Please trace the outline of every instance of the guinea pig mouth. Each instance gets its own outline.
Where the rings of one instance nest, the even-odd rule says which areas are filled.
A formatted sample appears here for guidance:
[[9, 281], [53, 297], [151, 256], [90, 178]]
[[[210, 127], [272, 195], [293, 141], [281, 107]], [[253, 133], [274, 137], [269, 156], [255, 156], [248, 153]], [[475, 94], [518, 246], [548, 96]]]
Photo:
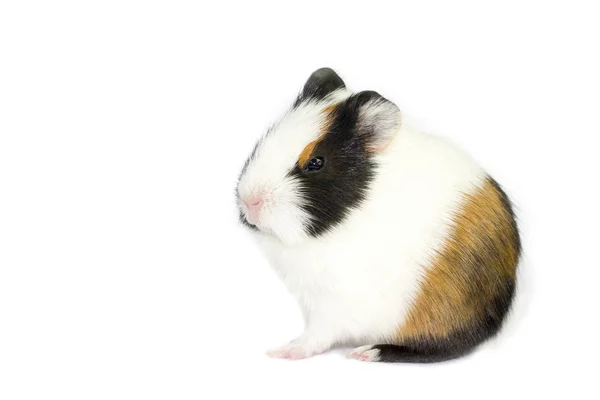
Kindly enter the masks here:
[[240, 220], [242, 224], [253, 230], [260, 230], [257, 225], [254, 224], [249, 221], [248, 220], [243, 210], [240, 209]]

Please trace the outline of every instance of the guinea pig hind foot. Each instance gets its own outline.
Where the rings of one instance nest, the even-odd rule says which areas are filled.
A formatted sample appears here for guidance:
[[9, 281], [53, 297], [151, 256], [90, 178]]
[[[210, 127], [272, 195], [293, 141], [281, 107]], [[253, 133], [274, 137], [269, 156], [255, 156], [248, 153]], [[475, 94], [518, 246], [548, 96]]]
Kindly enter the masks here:
[[354, 358], [361, 361], [374, 362], [407, 363], [434, 363], [452, 360], [462, 355], [464, 353], [457, 353], [449, 351], [436, 350], [436, 351], [421, 349], [414, 347], [402, 345], [383, 344], [379, 345], [367, 345], [356, 348], [348, 354], [348, 358]]

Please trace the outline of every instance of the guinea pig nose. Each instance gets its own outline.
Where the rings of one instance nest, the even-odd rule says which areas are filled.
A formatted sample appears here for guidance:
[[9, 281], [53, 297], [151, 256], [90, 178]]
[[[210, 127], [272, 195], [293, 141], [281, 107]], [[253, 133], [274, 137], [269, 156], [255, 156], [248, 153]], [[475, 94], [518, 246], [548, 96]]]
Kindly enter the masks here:
[[264, 200], [260, 197], [252, 197], [254, 198], [245, 199], [244, 202], [247, 208], [252, 211], [255, 212], [259, 211], [262, 207]]

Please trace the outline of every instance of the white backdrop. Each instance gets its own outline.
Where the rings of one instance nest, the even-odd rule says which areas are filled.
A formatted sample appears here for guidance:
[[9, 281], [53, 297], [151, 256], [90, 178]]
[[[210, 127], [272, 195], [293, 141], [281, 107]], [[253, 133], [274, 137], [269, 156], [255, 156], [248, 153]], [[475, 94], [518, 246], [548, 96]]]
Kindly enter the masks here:
[[[5, 1], [0, 4], [0, 399], [121, 399], [318, 398], [499, 398], [556, 394], [580, 399], [597, 398], [598, 322], [599, 236], [598, 151], [600, 95], [598, 11], [594, 2], [384, 2], [206, 2], [150, 1], [56, 2]], [[298, 309], [237, 222], [232, 190], [240, 168], [258, 135], [289, 105], [311, 71], [324, 65], [336, 69], [352, 90], [374, 89], [399, 105], [405, 116], [431, 132], [451, 138], [470, 151], [504, 186], [517, 205], [525, 251], [521, 274], [521, 296], [505, 334], [470, 357], [451, 363], [423, 366], [371, 364], [346, 359], [342, 350], [302, 361], [268, 360], [265, 350], [295, 337], [302, 328]]]

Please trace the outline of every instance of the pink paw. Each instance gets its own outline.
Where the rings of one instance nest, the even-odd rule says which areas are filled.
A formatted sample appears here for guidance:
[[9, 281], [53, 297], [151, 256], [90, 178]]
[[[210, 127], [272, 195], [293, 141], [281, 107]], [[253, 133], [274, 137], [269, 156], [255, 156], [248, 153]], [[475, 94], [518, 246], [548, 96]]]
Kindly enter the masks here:
[[319, 347], [306, 343], [305, 341], [295, 340], [288, 344], [268, 351], [267, 354], [269, 357], [294, 360], [304, 359], [322, 353], [327, 349], [324, 347]]
[[374, 362], [379, 361], [379, 349], [373, 349], [371, 345], [366, 346], [362, 346], [355, 349], [347, 355], [348, 357], [357, 359], [361, 361]]
[[277, 358], [295, 360], [303, 359], [308, 357], [311, 355], [306, 349], [301, 346], [285, 346], [280, 348], [267, 351], [268, 357]]

